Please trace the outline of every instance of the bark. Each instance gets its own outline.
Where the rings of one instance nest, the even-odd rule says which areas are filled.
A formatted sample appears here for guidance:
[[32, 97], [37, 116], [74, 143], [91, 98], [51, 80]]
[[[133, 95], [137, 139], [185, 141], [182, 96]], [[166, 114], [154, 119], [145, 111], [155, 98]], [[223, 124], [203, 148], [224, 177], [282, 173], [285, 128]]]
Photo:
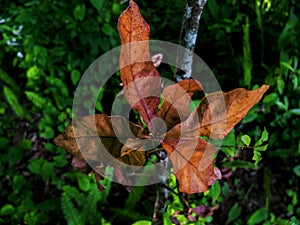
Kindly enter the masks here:
[[204, 5], [206, 4], [207, 0], [187, 0], [185, 8], [179, 41], [179, 45], [183, 46], [185, 49], [183, 52], [178, 50], [177, 57], [177, 68], [181, 68], [183, 70], [177, 69], [174, 75], [174, 79], [175, 78], [177, 82], [183, 79], [187, 79], [191, 78], [192, 74], [193, 53], [195, 48], [200, 20]]

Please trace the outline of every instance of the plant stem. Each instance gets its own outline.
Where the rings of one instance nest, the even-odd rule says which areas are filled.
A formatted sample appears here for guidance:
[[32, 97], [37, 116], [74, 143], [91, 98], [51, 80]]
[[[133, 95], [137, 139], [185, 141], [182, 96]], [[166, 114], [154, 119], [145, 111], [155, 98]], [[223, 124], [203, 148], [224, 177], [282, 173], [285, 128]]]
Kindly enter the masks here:
[[177, 68], [182, 68], [175, 71], [174, 77], [177, 82], [184, 79], [188, 79], [191, 77], [192, 73], [193, 54], [197, 38], [198, 31], [200, 20], [204, 5], [206, 4], [207, 0], [187, 0], [185, 7], [185, 12], [183, 18], [180, 36], [179, 41], [179, 45], [183, 46], [186, 49], [183, 51], [177, 51]]

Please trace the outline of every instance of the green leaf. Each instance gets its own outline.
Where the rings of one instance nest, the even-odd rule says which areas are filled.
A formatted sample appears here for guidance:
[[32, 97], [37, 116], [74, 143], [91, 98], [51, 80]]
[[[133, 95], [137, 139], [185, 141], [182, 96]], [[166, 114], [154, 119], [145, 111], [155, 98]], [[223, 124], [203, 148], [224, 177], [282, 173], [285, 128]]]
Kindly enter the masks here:
[[42, 174], [41, 174], [44, 181], [45, 181], [49, 180], [52, 176], [53, 174], [54, 176], [54, 171], [53, 164], [49, 162], [45, 161], [43, 165], [42, 164], [42, 168], [41, 170]]
[[153, 223], [151, 221], [145, 220], [142, 220], [138, 221], [132, 224], [133, 225], [150, 225]]
[[44, 132], [41, 132], [41, 136], [47, 139], [50, 139], [54, 137], [54, 131], [51, 127], [47, 126], [46, 125], [45, 130]]
[[77, 70], [73, 70], [71, 73], [71, 78], [73, 85], [76, 85], [80, 79], [81, 75], [79, 71]]
[[277, 101], [276, 104], [278, 107], [285, 111], [287, 111], [287, 108], [285, 104], [279, 101]]
[[289, 112], [296, 115], [300, 115], [300, 108], [296, 108], [298, 109], [293, 109], [289, 110]]
[[19, 90], [19, 87], [18, 86], [12, 77], [10, 76], [4, 71], [0, 68], [0, 80], [4, 81], [6, 83], [14, 89]]
[[268, 140], [268, 133], [265, 127], [264, 130], [265, 131], [263, 131], [261, 136], [259, 140], [256, 142], [254, 146], [256, 146], [254, 147], [258, 146], [262, 145], [262, 143]]
[[252, 159], [255, 161], [255, 165], [257, 165], [261, 160], [262, 159], [261, 154], [259, 151], [254, 151], [254, 155]]
[[30, 162], [28, 166], [29, 171], [35, 174], [41, 174], [41, 161], [39, 160], [34, 160]]
[[23, 108], [20, 104], [16, 96], [11, 90], [11, 89], [5, 86], [4, 89], [4, 94], [7, 101], [15, 113], [19, 118], [24, 119], [25, 115], [24, 109]]
[[42, 97], [36, 93], [35, 92], [25, 91], [25, 93], [27, 97], [33, 104], [34, 105], [38, 108], [42, 109], [44, 108], [46, 104], [46, 100]]
[[248, 135], [243, 135], [241, 138], [242, 142], [248, 147], [250, 145], [251, 139]]
[[255, 169], [255, 165], [254, 167], [253, 163], [241, 160], [233, 160], [232, 162], [230, 161], [223, 164], [223, 167], [225, 167], [229, 166], [233, 168], [234, 169], [240, 168]]
[[104, 0], [90, 0], [91, 3], [98, 11], [101, 10], [104, 2]]
[[66, 159], [65, 154], [60, 154], [62, 155], [54, 156], [53, 158], [54, 162], [54, 166], [57, 167], [61, 168], [67, 165], [68, 163], [68, 161]]
[[88, 191], [90, 189], [91, 185], [90, 180], [88, 176], [83, 174], [84, 175], [78, 176], [78, 184], [80, 189], [84, 191]]
[[236, 150], [235, 133], [234, 129], [232, 129], [230, 133], [224, 138], [222, 143], [221, 150], [222, 151], [226, 154], [227, 154], [232, 158], [235, 154]]
[[10, 204], [7, 204], [5, 205], [1, 208], [0, 213], [1, 216], [10, 215], [14, 213], [15, 212], [15, 208]]
[[73, 13], [75, 18], [78, 20], [82, 21], [84, 19], [86, 12], [86, 8], [84, 4], [79, 4], [81, 5], [77, 5], [76, 8], [75, 8]]
[[229, 211], [228, 216], [228, 220], [227, 218], [226, 224], [227, 224], [233, 221], [239, 217], [241, 213], [241, 209], [242, 210], [238, 203], [235, 203], [231, 208]]
[[267, 149], [268, 145], [261, 145], [263, 146], [258, 146], [254, 148], [256, 152], [257, 151], [265, 151]]
[[293, 170], [295, 174], [299, 177], [300, 177], [300, 165], [298, 165], [294, 167]]
[[277, 80], [277, 88], [278, 92], [282, 95], [284, 90], [285, 84], [284, 79], [283, 81], [282, 77], [279, 77]]
[[250, 17], [246, 16], [246, 20], [244, 25], [243, 26], [243, 60], [244, 78], [244, 85], [248, 87], [250, 87], [251, 82], [252, 78], [252, 71], [253, 67], [252, 60], [251, 48], [250, 39], [250, 27], [249, 18]]
[[263, 104], [265, 104], [267, 106], [274, 106], [272, 105], [276, 104], [277, 101], [279, 101], [279, 97], [278, 97], [277, 93], [272, 93], [270, 94], [265, 96], [263, 100]]
[[22, 139], [20, 143], [20, 147], [26, 150], [28, 150], [32, 148], [32, 142], [30, 140], [26, 139]]
[[214, 201], [218, 198], [221, 192], [221, 189], [219, 181], [217, 180], [212, 186], [210, 190], [212, 198]]
[[265, 220], [266, 218], [267, 220], [268, 214], [268, 209], [265, 207], [263, 207], [259, 209], [254, 212], [248, 220], [247, 223], [248, 225], [257, 224]]

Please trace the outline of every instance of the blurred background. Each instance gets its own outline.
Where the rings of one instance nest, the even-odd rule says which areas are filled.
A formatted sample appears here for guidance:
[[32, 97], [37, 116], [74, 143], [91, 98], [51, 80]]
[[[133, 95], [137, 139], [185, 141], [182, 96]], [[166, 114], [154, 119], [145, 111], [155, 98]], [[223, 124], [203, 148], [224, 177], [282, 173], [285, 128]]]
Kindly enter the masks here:
[[[145, 187], [132, 187], [130, 192], [120, 185], [105, 179], [100, 182], [107, 188], [99, 193], [94, 176], [80, 171], [71, 165], [72, 157], [53, 143], [53, 138], [62, 132], [71, 120], [73, 95], [82, 74], [95, 59], [120, 44], [117, 28], [118, 17], [128, 5], [128, 1], [106, 0], [84, 0], [62, 1], [53, 0], [13, 1], [1, 0], [0, 19], [0, 224], [27, 224], [31, 225], [46, 224], [151, 224], [159, 184]], [[167, 180], [169, 197], [162, 203], [165, 207], [160, 210], [161, 224], [243, 224], [287, 225], [300, 224], [299, 190], [300, 186], [300, 70], [299, 61], [300, 41], [299, 2], [295, 0], [207, 0], [201, 19], [197, 43], [195, 52], [204, 60], [214, 73], [225, 92], [239, 87], [252, 89], [264, 84], [269, 84], [270, 88], [260, 103], [255, 106], [224, 142], [219, 152], [216, 163], [222, 172], [223, 178], [207, 192], [191, 195], [179, 194], [174, 176]], [[181, 0], [147, 1], [136, 0], [143, 16], [151, 28], [151, 39], [178, 43], [185, 1]], [[101, 93], [96, 109], [98, 113], [110, 113], [110, 104], [121, 89], [119, 75], [115, 74]], [[267, 150], [259, 151], [252, 147], [261, 138], [264, 128], [268, 133]], [[252, 140], [248, 149], [241, 140], [241, 135], [248, 135]], [[169, 72], [162, 71], [163, 76]]]

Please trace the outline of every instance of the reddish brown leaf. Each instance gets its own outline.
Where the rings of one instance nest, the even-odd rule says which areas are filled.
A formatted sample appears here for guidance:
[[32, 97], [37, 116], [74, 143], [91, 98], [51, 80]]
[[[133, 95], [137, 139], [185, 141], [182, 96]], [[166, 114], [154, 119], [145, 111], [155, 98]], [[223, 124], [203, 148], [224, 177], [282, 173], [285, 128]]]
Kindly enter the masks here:
[[[126, 148], [121, 142], [125, 143], [128, 138], [133, 139], [135, 135], [142, 137], [146, 134], [143, 128], [130, 122], [129, 123], [122, 117], [114, 116], [113, 118], [103, 114], [98, 114], [96, 115], [91, 115], [86, 117], [73, 119], [73, 123], [69, 125], [61, 135], [57, 136], [54, 140], [56, 144], [70, 153], [79, 160], [83, 160], [82, 151], [84, 151], [85, 160], [97, 161], [104, 158], [103, 154], [98, 150], [104, 147], [104, 152], [108, 151], [113, 157], [131, 165], [140, 166], [145, 163], [145, 156], [143, 151], [131, 149], [131, 152], [121, 157], [121, 150]], [[99, 137], [101, 140], [102, 145], [101, 147]], [[76, 130], [76, 134], [74, 131], [74, 125]]]
[[193, 79], [189, 79], [187, 80], [183, 80], [175, 84], [169, 86], [164, 89], [163, 94], [164, 101], [161, 107], [158, 115], [165, 121], [167, 126], [167, 130], [169, 130], [179, 123], [186, 120], [190, 114], [189, 104], [192, 96], [196, 91], [201, 91], [202, 89], [201, 83]]
[[211, 144], [199, 138], [185, 139], [176, 140], [176, 138], [170, 138], [166, 137], [162, 143], [164, 148], [170, 156], [174, 169], [174, 173], [176, 177], [179, 182], [179, 191], [184, 192], [190, 194], [207, 191], [209, 185], [213, 184], [216, 179], [221, 179], [220, 171], [212, 166], [213, 156], [217, 151], [215, 147]]
[[176, 175], [180, 185], [180, 191], [188, 193], [193, 193], [205, 191], [210, 184], [220, 177], [220, 173], [218, 169], [212, 167], [212, 154], [217, 151], [214, 146], [199, 138], [199, 136], [207, 136], [211, 138], [218, 139], [224, 138], [236, 124], [242, 120], [250, 109], [261, 99], [263, 95], [268, 89], [268, 85], [264, 85], [257, 90], [249, 91], [241, 88], [225, 93], [214, 93], [210, 94], [203, 99], [200, 104], [193, 112], [186, 121], [176, 125], [175, 127], [168, 131], [162, 143], [164, 147], [170, 156]]
[[121, 15], [118, 22], [118, 29], [122, 44], [119, 63], [120, 65], [120, 72], [123, 85], [124, 95], [129, 103], [140, 115], [148, 126], [150, 130], [154, 129], [150, 122], [152, 118], [156, 117], [158, 112], [158, 106], [160, 99], [159, 97], [161, 89], [160, 75], [153, 65], [149, 51], [149, 37], [150, 29], [148, 25], [141, 15], [138, 7], [134, 1], [130, 1], [130, 5]]
[[232, 129], [232, 128], [244, 118], [248, 112], [255, 104], [259, 102], [263, 95], [268, 89], [269, 85], [263, 85], [258, 89], [250, 91], [242, 88], [235, 89], [235, 90], [225, 93], [218, 92], [207, 95], [201, 102], [197, 108], [192, 112], [188, 119], [181, 124], [176, 125], [179, 127], [174, 127], [172, 132], [178, 133], [181, 129], [183, 136], [192, 137], [206, 136], [215, 139], [221, 139], [225, 137]]

